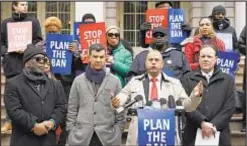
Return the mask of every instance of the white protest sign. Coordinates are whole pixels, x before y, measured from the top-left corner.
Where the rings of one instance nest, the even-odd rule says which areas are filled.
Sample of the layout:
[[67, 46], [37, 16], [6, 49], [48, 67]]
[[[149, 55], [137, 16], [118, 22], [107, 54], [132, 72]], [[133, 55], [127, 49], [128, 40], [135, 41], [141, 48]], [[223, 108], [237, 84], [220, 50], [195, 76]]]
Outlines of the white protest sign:
[[26, 22], [19, 22], [7, 23], [8, 42], [8, 52], [13, 52], [21, 50], [25, 51], [24, 50], [26, 49], [27, 45], [32, 43], [32, 22], [30, 21]]
[[232, 34], [228, 33], [216, 33], [216, 36], [224, 42], [226, 50], [230, 51], [234, 50], [233, 49]]

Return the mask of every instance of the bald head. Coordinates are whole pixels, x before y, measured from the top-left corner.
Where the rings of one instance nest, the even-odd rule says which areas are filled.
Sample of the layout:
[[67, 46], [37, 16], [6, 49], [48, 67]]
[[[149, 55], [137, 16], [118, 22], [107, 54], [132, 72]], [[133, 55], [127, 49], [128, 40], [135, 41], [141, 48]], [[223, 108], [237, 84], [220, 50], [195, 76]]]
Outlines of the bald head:
[[161, 54], [158, 50], [151, 50], [147, 55], [145, 62], [146, 70], [150, 75], [154, 77], [158, 75], [161, 71], [163, 67], [164, 64], [162, 55]]

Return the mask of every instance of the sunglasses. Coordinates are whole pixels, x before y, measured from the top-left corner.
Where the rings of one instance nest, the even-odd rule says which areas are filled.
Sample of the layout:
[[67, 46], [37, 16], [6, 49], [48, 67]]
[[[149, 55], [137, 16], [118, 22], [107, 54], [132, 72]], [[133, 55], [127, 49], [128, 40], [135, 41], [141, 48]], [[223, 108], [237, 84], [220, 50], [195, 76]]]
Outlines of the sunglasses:
[[158, 37], [163, 37], [167, 36], [163, 33], [157, 33], [153, 34], [154, 39], [155, 38]]
[[112, 36], [118, 37], [121, 35], [118, 33], [108, 33], [108, 37], [114, 37]]
[[48, 61], [48, 59], [44, 57], [32, 57], [32, 60], [33, 58], [36, 62], [43, 63], [47, 63]]

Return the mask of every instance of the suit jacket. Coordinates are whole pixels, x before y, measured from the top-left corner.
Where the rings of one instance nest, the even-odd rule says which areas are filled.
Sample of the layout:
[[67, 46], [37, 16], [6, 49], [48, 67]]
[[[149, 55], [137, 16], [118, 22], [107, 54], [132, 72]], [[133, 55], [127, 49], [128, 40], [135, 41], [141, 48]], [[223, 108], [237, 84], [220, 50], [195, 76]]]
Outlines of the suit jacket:
[[202, 74], [199, 67], [198, 69], [185, 75], [182, 81], [184, 87], [187, 93], [190, 94], [192, 90], [196, 85], [199, 81], [203, 81], [204, 89], [202, 101], [195, 111], [188, 113], [186, 113], [187, 121], [184, 132], [184, 146], [193, 146], [195, 141], [196, 133], [197, 129], [200, 128], [201, 121], [208, 121], [216, 126], [217, 130], [221, 132], [220, 137], [219, 145], [222, 146], [228, 145], [229, 146], [231, 145], [231, 139], [229, 125], [230, 119], [234, 112], [235, 108], [235, 86], [234, 79], [230, 76], [224, 73], [219, 69], [215, 68], [214, 72], [208, 83], [206, 79]]
[[[175, 101], [179, 99], [182, 99], [185, 110], [189, 112], [195, 110], [200, 103], [201, 99], [201, 97], [194, 97], [192, 93], [190, 97], [188, 97], [179, 80], [175, 79], [176, 78], [169, 77], [164, 73], [162, 73], [161, 94], [158, 98], [165, 98], [168, 102], [168, 97], [169, 95], [173, 95], [175, 99]], [[148, 74], [145, 73], [145, 74], [138, 76], [132, 78], [131, 80], [123, 89], [117, 96], [120, 100], [120, 105], [124, 105], [126, 102], [134, 100], [135, 96], [137, 95], [141, 95], [145, 97], [143, 101], [136, 103], [132, 106], [132, 108], [136, 108], [142, 106], [143, 104], [146, 105], [150, 105], [149, 96], [149, 83]], [[126, 145], [138, 145], [138, 122], [137, 117], [132, 117], [129, 127]], [[178, 124], [176, 124], [176, 145], [180, 145], [180, 140], [178, 130]]]
[[65, 120], [66, 110], [67, 105], [62, 85], [58, 82], [48, 78], [44, 86], [44, 90], [42, 93], [37, 90], [23, 74], [21, 74], [7, 80], [4, 100], [8, 116], [12, 122], [13, 129], [12, 131], [10, 145], [12, 146], [21, 145], [19, 146], [25, 145], [29, 145], [50, 146], [56, 144], [56, 136], [54, 130], [49, 131], [49, 133], [40, 137], [35, 135], [32, 131], [35, 124], [35, 122], [40, 123], [47, 120], [54, 119], [56, 126], [60, 125]]
[[111, 105], [112, 93], [115, 95], [120, 92], [121, 88], [121, 84], [120, 80], [108, 71], [106, 71], [106, 75], [98, 90], [97, 94], [95, 95], [92, 84], [86, 77], [84, 73], [75, 78], [71, 88], [68, 104], [67, 122], [67, 130], [69, 131], [68, 142], [71, 145], [89, 145], [91, 139], [94, 132], [96, 132], [100, 140], [103, 145], [120, 145], [122, 139], [121, 135], [124, 125], [124, 112], [118, 114], [115, 110]]

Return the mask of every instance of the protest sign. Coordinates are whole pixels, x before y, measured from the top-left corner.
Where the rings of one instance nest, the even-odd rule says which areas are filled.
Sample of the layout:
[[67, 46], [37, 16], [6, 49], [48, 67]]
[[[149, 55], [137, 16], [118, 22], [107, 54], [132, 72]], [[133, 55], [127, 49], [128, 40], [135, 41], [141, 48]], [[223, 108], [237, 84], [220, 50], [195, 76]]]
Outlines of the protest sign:
[[[92, 44], [99, 43], [105, 46], [106, 48], [106, 34], [105, 23], [103, 22], [99, 23], [85, 24], [80, 24], [79, 28], [80, 30], [80, 41], [83, 55], [87, 55], [88, 53], [88, 49]], [[87, 63], [88, 61], [88, 57], [85, 57], [84, 61], [83, 59], [83, 63]]]
[[[74, 22], [74, 26], [73, 31], [74, 40], [77, 40], [75, 41], [80, 42], [80, 36], [79, 25], [84, 23], [82, 22]], [[81, 51], [81, 45], [79, 42], [79, 46], [78, 46]]]
[[170, 44], [175, 43], [179, 43], [183, 41], [188, 36], [187, 32], [183, 31], [181, 27], [184, 24], [185, 20], [184, 11], [180, 9], [169, 9], [168, 12], [168, 39]]
[[8, 42], [8, 52], [12, 52], [21, 51], [19, 50], [24, 51], [26, 49], [27, 45], [32, 43], [32, 22], [30, 21], [26, 21], [28, 22], [15, 22], [7, 23]]
[[234, 52], [228, 52], [218, 51], [217, 54], [218, 58], [217, 61], [217, 65], [222, 71], [223, 72], [228, 74], [234, 77], [235, 79], [235, 71], [237, 70], [237, 66], [238, 62], [240, 59], [240, 55], [238, 53]]
[[138, 145], [152, 146], [155, 145], [163, 146], [170, 145], [175, 145], [175, 114], [174, 110], [170, 109], [165, 110], [163, 109], [156, 110], [144, 109], [139, 109], [137, 110], [138, 114]]
[[69, 49], [69, 44], [73, 41], [73, 37], [72, 35], [62, 34], [49, 34], [47, 35], [46, 52], [51, 61], [52, 68], [52, 72], [66, 75], [67, 74], [71, 74], [72, 55], [73, 55], [71, 51]]
[[146, 32], [145, 42], [146, 44], [150, 44], [152, 40], [152, 29], [159, 26], [162, 26], [167, 29], [168, 25], [168, 10], [166, 9], [148, 9], [146, 12], [146, 22], [150, 22], [152, 26], [151, 25], [151, 30]]
[[232, 51], [233, 49], [232, 34], [228, 33], [216, 33], [216, 36], [223, 41], [225, 45], [226, 51]]

